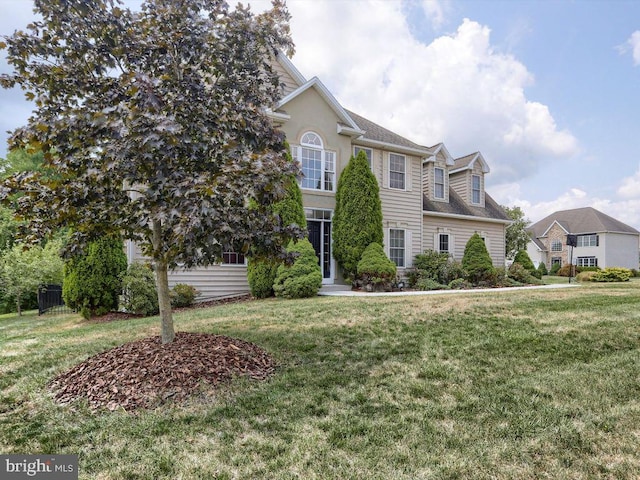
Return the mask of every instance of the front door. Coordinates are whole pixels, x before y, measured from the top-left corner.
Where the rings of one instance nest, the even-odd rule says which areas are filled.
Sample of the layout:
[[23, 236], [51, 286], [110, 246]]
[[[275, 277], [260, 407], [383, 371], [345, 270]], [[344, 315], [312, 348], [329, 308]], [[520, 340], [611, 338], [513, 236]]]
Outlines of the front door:
[[331, 243], [331, 222], [326, 220], [307, 220], [308, 231], [309, 235], [309, 240], [313, 246], [317, 256], [319, 264], [321, 268], [323, 276], [323, 283], [331, 283], [332, 278]]

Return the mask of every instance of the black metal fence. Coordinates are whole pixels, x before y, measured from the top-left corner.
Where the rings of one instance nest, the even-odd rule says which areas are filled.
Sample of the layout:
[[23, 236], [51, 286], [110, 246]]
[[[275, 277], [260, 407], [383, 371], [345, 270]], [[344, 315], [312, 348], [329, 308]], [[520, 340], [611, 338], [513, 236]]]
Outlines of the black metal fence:
[[38, 291], [38, 307], [39, 315], [42, 315], [46, 313], [72, 313], [72, 310], [65, 305], [62, 296], [62, 286], [58, 285], [42, 285]]

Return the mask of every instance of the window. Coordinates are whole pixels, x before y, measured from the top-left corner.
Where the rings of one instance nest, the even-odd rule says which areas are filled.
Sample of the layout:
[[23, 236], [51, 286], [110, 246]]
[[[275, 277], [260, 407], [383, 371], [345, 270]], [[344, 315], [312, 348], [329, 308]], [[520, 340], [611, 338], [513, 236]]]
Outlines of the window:
[[389, 155], [389, 187], [391, 188], [405, 190], [405, 172], [406, 174], [405, 156], [391, 153]]
[[480, 204], [481, 202], [481, 181], [480, 176], [476, 175], [472, 175], [472, 203], [476, 204]]
[[559, 240], [553, 240], [551, 244], [551, 251], [554, 252], [561, 252], [562, 250], [562, 242]]
[[300, 147], [292, 147], [293, 158], [301, 163], [303, 174], [301, 182], [301, 188], [328, 191], [333, 191], [335, 183], [335, 152], [332, 152], [324, 150], [321, 138], [316, 134], [312, 132], [307, 132], [302, 137]]
[[232, 265], [245, 265], [245, 257], [243, 254], [232, 252], [223, 252], [223, 264]]
[[360, 151], [362, 151], [366, 154], [370, 169], [372, 167], [372, 163], [373, 153], [372, 149], [361, 147], [355, 146], [354, 149], [354, 157], [358, 155]]
[[592, 256], [593, 257], [578, 257], [577, 262], [577, 266], [584, 267], [597, 267], [598, 265], [597, 258]]
[[552, 266], [557, 264], [561, 266], [562, 265], [562, 261], [561, 257], [552, 257], [551, 260], [551, 264]]
[[435, 168], [434, 185], [434, 197], [440, 199], [445, 199], [445, 185], [444, 168]]
[[599, 246], [599, 239], [597, 234], [591, 234], [587, 235], [581, 235], [577, 236], [577, 247], [592, 247]]
[[391, 260], [395, 263], [397, 267], [405, 267], [405, 231], [398, 229], [390, 229], [389, 232], [389, 256]]
[[449, 253], [449, 234], [439, 234], [438, 249], [439, 252], [444, 252]]

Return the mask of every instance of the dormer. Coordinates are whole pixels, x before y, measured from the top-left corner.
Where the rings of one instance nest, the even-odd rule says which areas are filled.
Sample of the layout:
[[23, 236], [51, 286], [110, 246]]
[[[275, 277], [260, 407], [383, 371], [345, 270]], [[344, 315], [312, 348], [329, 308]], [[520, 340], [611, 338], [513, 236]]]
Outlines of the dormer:
[[429, 200], [441, 202], [449, 202], [449, 174], [450, 170], [455, 164], [454, 160], [445, 147], [444, 144], [440, 143], [428, 149], [430, 153], [423, 161], [423, 171], [422, 176], [423, 188], [423, 192]]
[[454, 165], [450, 170], [450, 184], [452, 189], [462, 198], [464, 202], [471, 206], [481, 207], [485, 207], [485, 174], [490, 172], [489, 166], [479, 151], [474, 153], [454, 160]]

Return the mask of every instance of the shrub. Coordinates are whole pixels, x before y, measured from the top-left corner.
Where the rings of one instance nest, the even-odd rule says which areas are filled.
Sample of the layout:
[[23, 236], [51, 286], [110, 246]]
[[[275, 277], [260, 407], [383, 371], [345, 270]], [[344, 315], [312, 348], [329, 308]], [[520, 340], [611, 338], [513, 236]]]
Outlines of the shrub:
[[582, 271], [582, 267], [580, 267], [573, 265], [567, 264], [558, 269], [556, 274], [559, 276], [567, 277], [576, 275]]
[[466, 289], [471, 287], [472, 286], [468, 281], [463, 278], [459, 278], [452, 280], [448, 285], [450, 289]]
[[124, 252], [122, 238], [110, 236], [92, 242], [88, 245], [86, 254], [71, 259], [66, 262], [64, 268], [63, 297], [66, 305], [80, 312], [83, 317], [87, 319], [117, 310], [119, 298], [122, 287], [122, 276], [127, 268], [127, 259]]
[[247, 270], [247, 276], [251, 294], [256, 298], [267, 298], [274, 295], [273, 287], [279, 266], [278, 262], [274, 260], [249, 257], [248, 261]]
[[554, 263], [551, 268], [550, 273], [550, 275], [557, 275], [559, 270], [560, 270], [561, 266], [559, 263]]
[[632, 275], [631, 270], [625, 268], [615, 267], [610, 267], [597, 272], [593, 272], [592, 280], [596, 282], [624, 282], [629, 281]]
[[194, 287], [190, 285], [184, 284], [176, 284], [170, 292], [171, 302], [172, 307], [177, 308], [185, 307], [189, 307], [193, 305], [196, 297], [200, 292]]
[[429, 278], [441, 284], [448, 284], [454, 279], [464, 277], [464, 271], [460, 263], [451, 258], [449, 254], [445, 252], [437, 252], [432, 250], [428, 250], [423, 253], [416, 256], [414, 260], [414, 266], [416, 270], [414, 284], [421, 278]]
[[484, 242], [478, 234], [474, 233], [467, 243], [465, 249], [462, 261], [462, 266], [466, 273], [467, 280], [474, 285], [491, 284], [495, 279], [495, 269]]
[[549, 273], [545, 263], [541, 261], [538, 267], [539, 277], [537, 278], [542, 278], [542, 276], [550, 274]]
[[532, 273], [521, 264], [515, 262], [508, 268], [508, 277], [513, 280], [522, 284], [539, 284], [541, 283], [537, 277], [531, 274]]
[[536, 269], [528, 254], [526, 250], [519, 250], [514, 258], [513, 263], [517, 263], [521, 265], [530, 272], [532, 272]]
[[422, 291], [437, 290], [447, 290], [451, 288], [447, 285], [441, 284], [434, 280], [430, 278], [422, 278], [416, 283], [415, 288]]
[[382, 244], [383, 240], [382, 211], [378, 183], [368, 163], [365, 152], [361, 151], [356, 158], [352, 157], [340, 176], [335, 197], [336, 205], [333, 220], [333, 254], [335, 258], [343, 268], [345, 278], [353, 278], [357, 274], [358, 264], [366, 248], [372, 243]]
[[322, 275], [315, 251], [308, 239], [304, 239], [295, 243], [291, 242], [287, 249], [290, 252], [299, 254], [292, 265], [280, 265], [277, 270], [277, 274], [273, 287], [274, 292], [277, 297], [292, 298], [303, 298], [316, 296], [322, 284]]
[[577, 274], [576, 279], [579, 282], [584, 282], [593, 281], [593, 276], [594, 276], [596, 272], [594, 271], [584, 271]]
[[357, 265], [357, 273], [366, 289], [391, 291], [396, 274], [397, 269], [395, 263], [388, 258], [385, 253], [382, 246], [378, 243], [371, 243], [364, 251], [361, 259]]
[[126, 311], [147, 316], [154, 315], [159, 312], [157, 291], [153, 272], [149, 265], [139, 263], [132, 263], [128, 268], [122, 280], [123, 292], [123, 306]]

